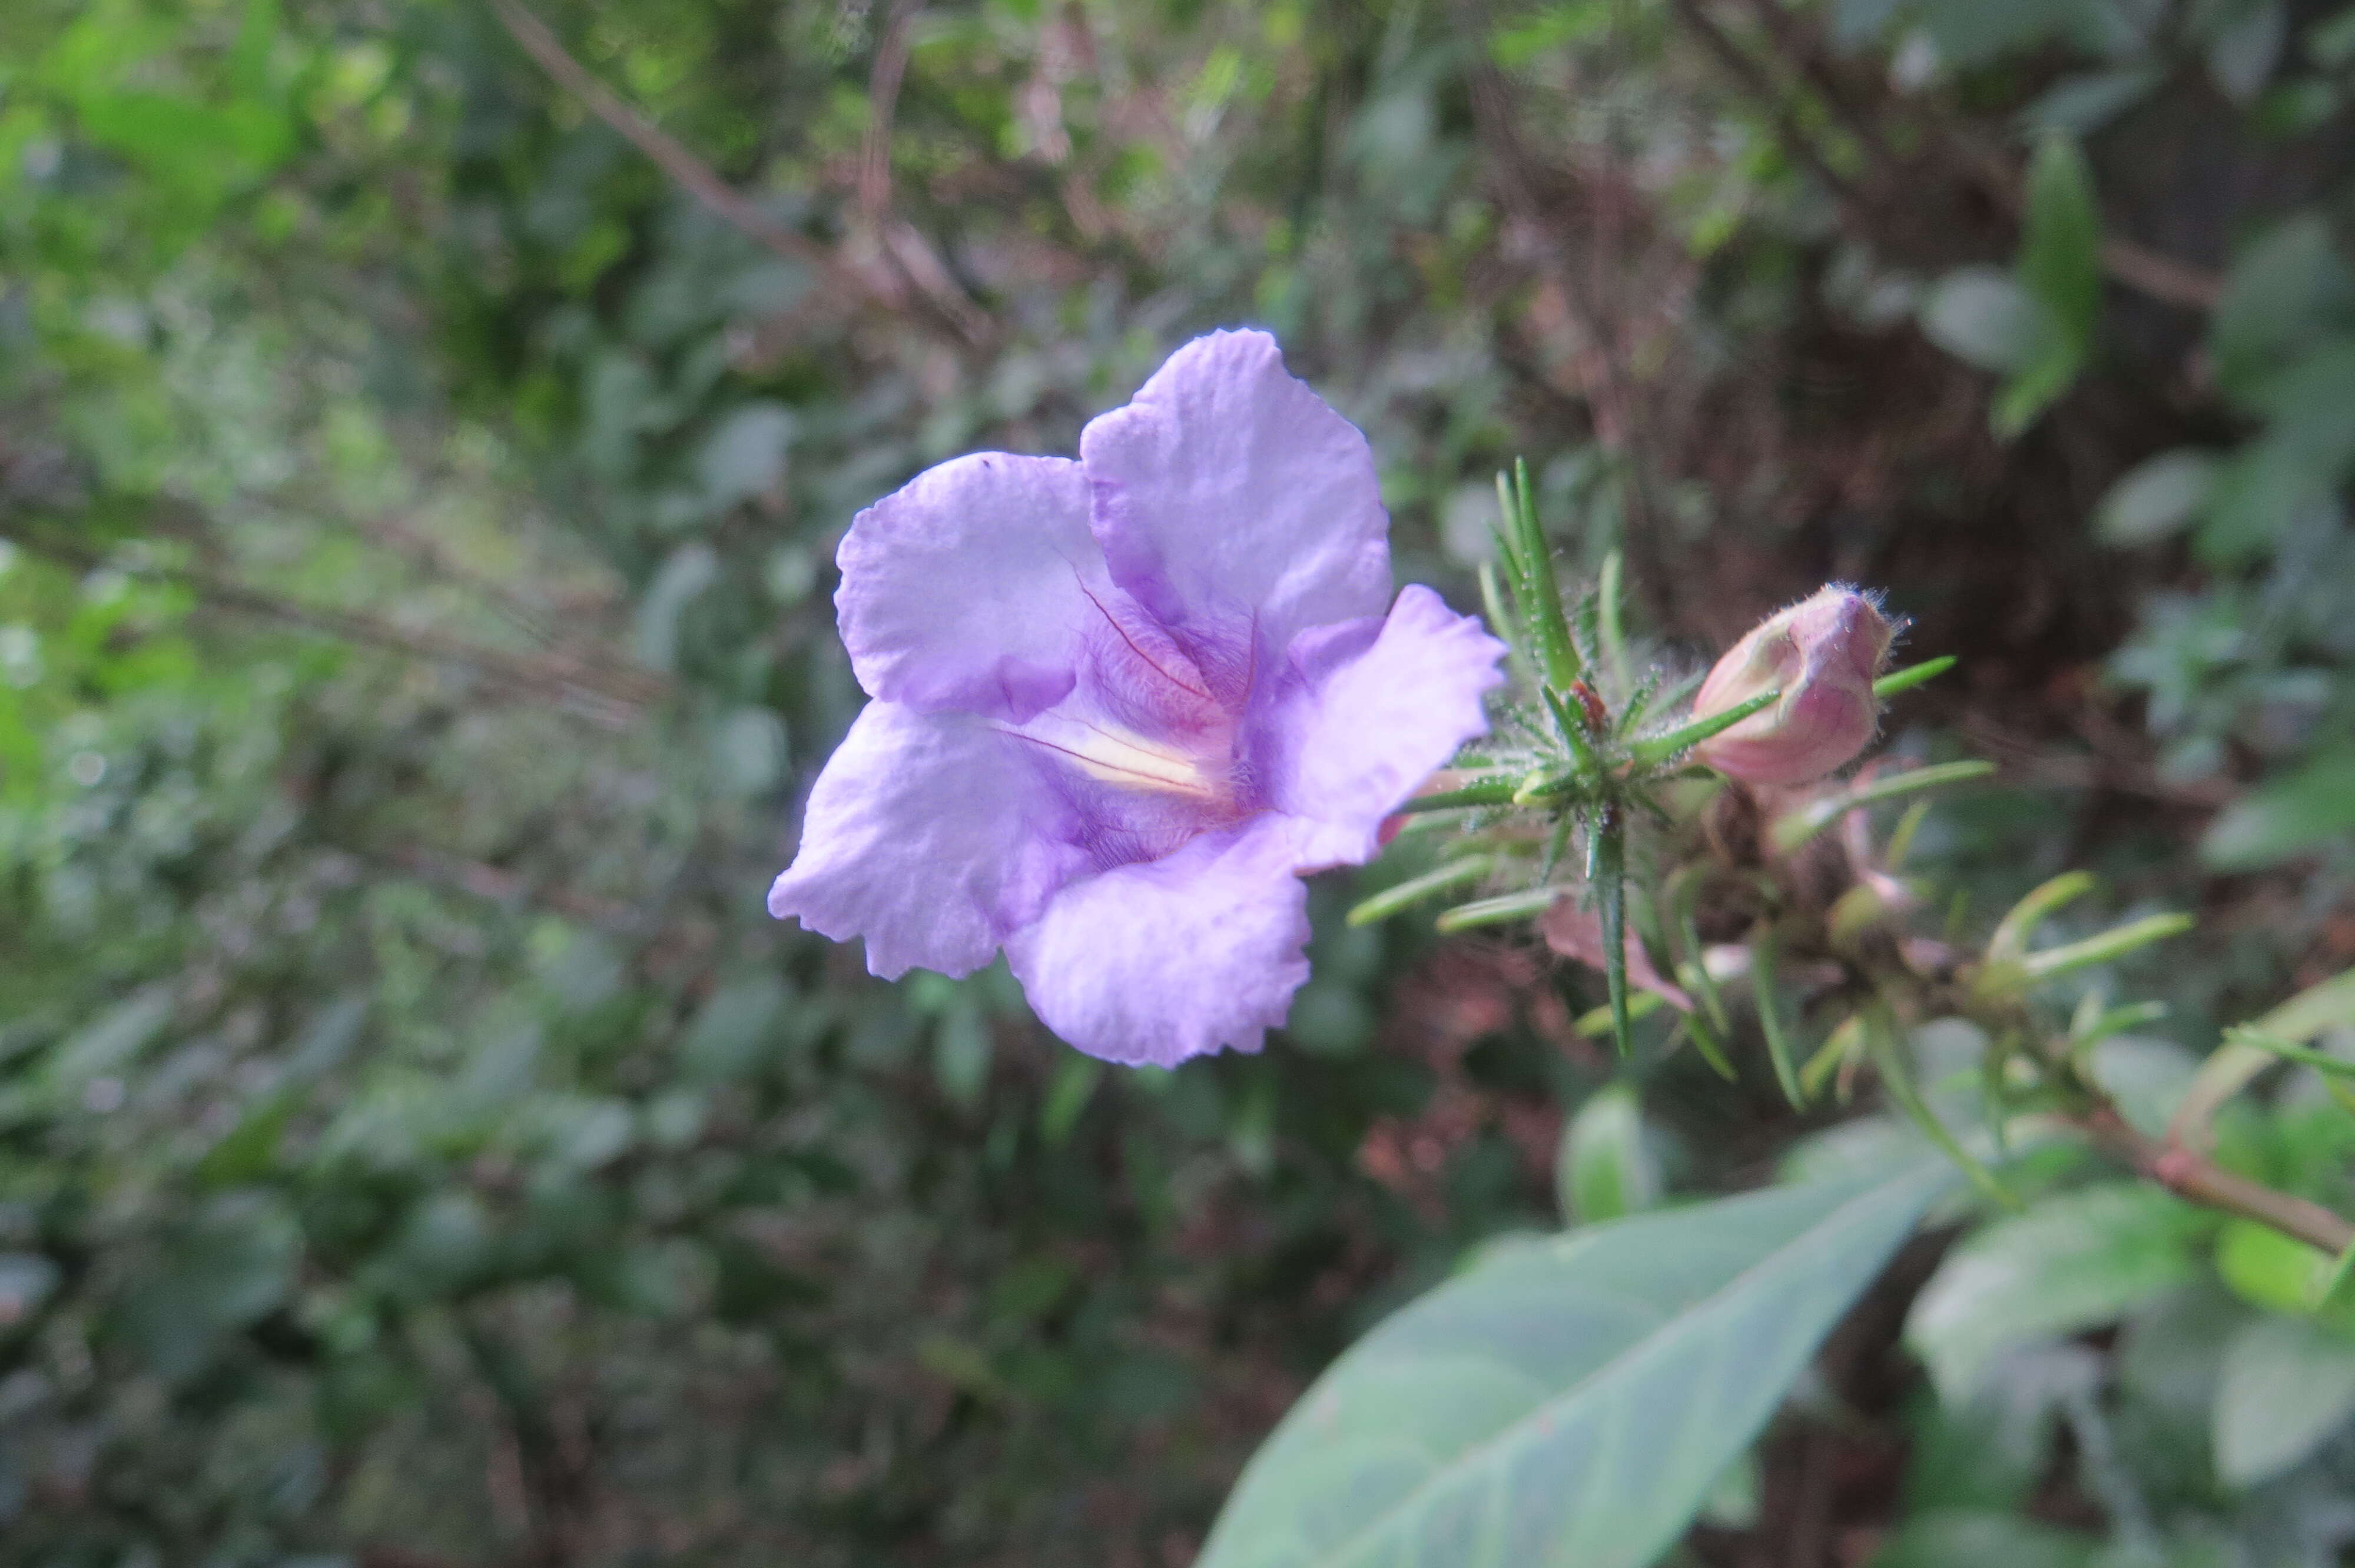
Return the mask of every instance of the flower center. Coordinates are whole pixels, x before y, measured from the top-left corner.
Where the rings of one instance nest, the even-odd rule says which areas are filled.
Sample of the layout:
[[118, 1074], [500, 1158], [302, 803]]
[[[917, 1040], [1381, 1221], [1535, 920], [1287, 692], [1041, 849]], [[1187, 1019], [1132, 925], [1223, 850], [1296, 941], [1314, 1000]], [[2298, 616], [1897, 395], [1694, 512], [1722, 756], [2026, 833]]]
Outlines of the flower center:
[[1089, 777], [1116, 788], [1173, 797], [1207, 807], [1220, 808], [1232, 804], [1234, 768], [1226, 746], [1189, 746], [1152, 739], [1116, 725], [1045, 714], [1014, 733], [1060, 756]]

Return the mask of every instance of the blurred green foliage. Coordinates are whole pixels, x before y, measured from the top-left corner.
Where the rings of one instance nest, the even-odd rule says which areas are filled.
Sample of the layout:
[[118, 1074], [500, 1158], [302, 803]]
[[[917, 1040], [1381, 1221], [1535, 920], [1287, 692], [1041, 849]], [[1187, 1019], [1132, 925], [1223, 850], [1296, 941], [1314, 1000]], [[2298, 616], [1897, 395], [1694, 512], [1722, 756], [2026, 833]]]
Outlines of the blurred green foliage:
[[[2342, 507], [2355, 442], [2355, 291], [2343, 245], [2355, 13], [2309, 0], [1581, 0], [1544, 5], [551, 0], [538, 16], [614, 102], [601, 112], [474, 0], [17, 0], [0, 9], [0, 1560], [31, 1564], [740, 1562], [1180, 1564], [1289, 1397], [1369, 1322], [1493, 1236], [1655, 1199], [1752, 1182], [1802, 1129], [1766, 1080], [1728, 1088], [1680, 1056], [1565, 1128], [1616, 1066], [1566, 1027], [1597, 996], [1511, 949], [1342, 924], [1346, 885], [1316, 888], [1316, 976], [1266, 1056], [1109, 1072], [1044, 1037], [1002, 972], [888, 987], [760, 909], [808, 779], [858, 704], [827, 607], [832, 545], [855, 510], [931, 461], [978, 446], [1059, 451], [1191, 332], [1252, 319], [1374, 440], [1404, 576], [1460, 587], [1487, 546], [1490, 471], [1526, 450], [1572, 570], [1624, 547], [1660, 645], [1706, 651], [1827, 576], [1875, 582], [1965, 673], [1896, 747], [1945, 756], [1959, 732], [2013, 764], [2008, 783], [1934, 813], [1916, 857], [1983, 910], [2084, 859], [2137, 899], [2202, 900], [2197, 959], [2132, 969], [2191, 1043], [2351, 956], [2355, 549]], [[2309, 1262], [2098, 1185], [1975, 1235], [1958, 1259], [2050, 1251], [2006, 1226], [2092, 1227], [2035, 1312], [1968, 1328], [1998, 1369], [1977, 1402], [1880, 1390], [1856, 1523], [1893, 1563], [2088, 1560], [2099, 1542], [2173, 1561], [2328, 1562], [2349, 1534], [2348, 1351], [2297, 1293]], [[2228, 1157], [2320, 1200], [2345, 1202], [2346, 1118], [2304, 1090], [2222, 1124]], [[1770, 1439], [1753, 1529], [1789, 1533], [1817, 1446]], [[1917, 1306], [1913, 1342], [1935, 1372], [1962, 1355]]]

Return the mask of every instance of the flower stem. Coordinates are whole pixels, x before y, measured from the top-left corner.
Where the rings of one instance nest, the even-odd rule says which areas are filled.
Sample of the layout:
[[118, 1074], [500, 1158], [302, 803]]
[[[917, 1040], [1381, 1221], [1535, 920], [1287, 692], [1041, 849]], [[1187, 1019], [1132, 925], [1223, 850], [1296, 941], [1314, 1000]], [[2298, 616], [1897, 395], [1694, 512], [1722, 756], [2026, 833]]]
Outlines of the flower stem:
[[1625, 909], [1625, 826], [1617, 807], [1605, 806], [1595, 819], [1593, 861], [1608, 992], [1615, 1045], [1623, 1060], [1632, 1055], [1632, 1028], [1628, 1010]]

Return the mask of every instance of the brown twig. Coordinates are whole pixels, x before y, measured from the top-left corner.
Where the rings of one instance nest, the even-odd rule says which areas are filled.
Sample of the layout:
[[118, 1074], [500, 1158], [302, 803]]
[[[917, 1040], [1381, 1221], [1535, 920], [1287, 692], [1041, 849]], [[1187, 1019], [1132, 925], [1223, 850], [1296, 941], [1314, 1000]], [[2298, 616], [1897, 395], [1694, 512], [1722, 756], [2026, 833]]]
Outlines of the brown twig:
[[[1833, 168], [1788, 108], [1788, 88], [1740, 47], [1706, 12], [1701, 0], [1670, 0], [1679, 21], [1751, 95], [1770, 110], [1779, 139], [1846, 205], [1861, 211], [1860, 193]], [[2124, 238], [2105, 238], [2099, 250], [2099, 265], [2111, 279], [2152, 299], [2200, 310], [2212, 310], [2222, 298], [2223, 283], [2218, 277]], [[1859, 139], [1877, 165], [1891, 164], [1893, 154], [1869, 118], [1850, 102], [1819, 58], [1791, 33], [1792, 21], [1774, 0], [1749, 0], [1782, 62], [1798, 70]], [[2024, 207], [2019, 173], [2008, 159], [1987, 148], [1969, 148], [1966, 161], [1986, 193], [2017, 223]]]
[[551, 30], [517, 0], [488, 0], [493, 11], [516, 42], [559, 83], [581, 100], [595, 116], [634, 145], [713, 214], [783, 259], [814, 269], [835, 282], [866, 295], [874, 291], [869, 281], [857, 274], [827, 248], [778, 222], [730, 185], [696, 154], [629, 106], [576, 60]]
[[2104, 241], [2099, 253], [2101, 263], [2112, 278], [2155, 300], [2204, 311], [2214, 310], [2223, 298], [2224, 281], [2215, 275], [2178, 261], [2128, 240], [2114, 238]]
[[1813, 138], [1806, 132], [1790, 108], [1788, 92], [1709, 16], [1700, 0], [1671, 0], [1671, 8], [1678, 21], [1774, 118], [1776, 132], [1787, 151], [1800, 159], [1843, 204], [1860, 210], [1862, 198], [1850, 181], [1834, 170]]
[[[602, 667], [577, 657], [552, 653], [534, 656], [483, 647], [431, 632], [410, 629], [367, 613], [300, 604], [197, 567], [172, 569], [152, 567], [127, 574], [184, 585], [207, 607], [275, 620], [340, 640], [470, 668], [495, 683], [544, 697], [554, 696], [575, 705], [599, 722], [619, 727], [667, 692], [666, 683], [650, 674]], [[26, 530], [9, 535], [22, 548], [85, 573], [114, 563], [85, 546]]]
[[[517, 0], [488, 0], [508, 34], [559, 84], [575, 94], [598, 118], [634, 145], [675, 182], [718, 217], [784, 260], [811, 267], [838, 291], [855, 298], [869, 298], [896, 310], [906, 303], [899, 290], [823, 245], [778, 222], [731, 186], [701, 159], [618, 97], [569, 53], [553, 32]], [[880, 253], [922, 299], [969, 344], [984, 344], [990, 335], [990, 319], [960, 287], [928, 241], [905, 221], [878, 214], [870, 228]], [[895, 59], [889, 84], [894, 97], [906, 58], [906, 24], [916, 7], [905, 5], [896, 12], [882, 53]], [[871, 137], [858, 174], [863, 207], [879, 154]], [[888, 111], [879, 157], [888, 193]]]
[[1812, 85], [1828, 107], [1848, 128], [1883, 178], [1893, 177], [1900, 161], [1881, 126], [1852, 97], [1833, 70], [1815, 38], [1803, 36], [1800, 16], [1779, 0], [1747, 0], [1748, 5], [1776, 54]]
[[2355, 1225], [2324, 1206], [2268, 1187], [2219, 1167], [2202, 1154], [2183, 1146], [2149, 1137], [2132, 1126], [2110, 1106], [2098, 1104], [2081, 1123], [2097, 1146], [2115, 1159], [2189, 1201], [2226, 1213], [2254, 1220], [2336, 1256], [2355, 1243]]
[[869, 123], [862, 143], [858, 191], [860, 217], [880, 251], [904, 280], [970, 344], [986, 344], [991, 335], [991, 320], [956, 281], [932, 245], [916, 228], [893, 211], [890, 143], [898, 101], [909, 58], [913, 23], [922, 9], [921, 0], [897, 0], [888, 17], [869, 74]]

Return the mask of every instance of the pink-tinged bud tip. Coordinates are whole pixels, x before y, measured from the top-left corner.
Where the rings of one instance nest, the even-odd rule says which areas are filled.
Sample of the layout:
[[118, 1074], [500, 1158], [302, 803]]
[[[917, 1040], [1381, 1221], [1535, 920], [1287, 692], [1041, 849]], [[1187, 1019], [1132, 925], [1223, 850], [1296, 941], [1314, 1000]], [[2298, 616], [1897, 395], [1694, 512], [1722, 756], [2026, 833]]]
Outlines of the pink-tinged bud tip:
[[1719, 714], [1772, 689], [1783, 694], [1774, 705], [1695, 747], [1694, 758], [1729, 776], [1753, 785], [1789, 786], [1814, 780], [1847, 764], [1870, 742], [1877, 729], [1879, 705], [1872, 693], [1895, 630], [1870, 598], [1852, 588], [1833, 583], [1755, 626], [1716, 662], [1699, 691], [1691, 710], [1696, 720]]

